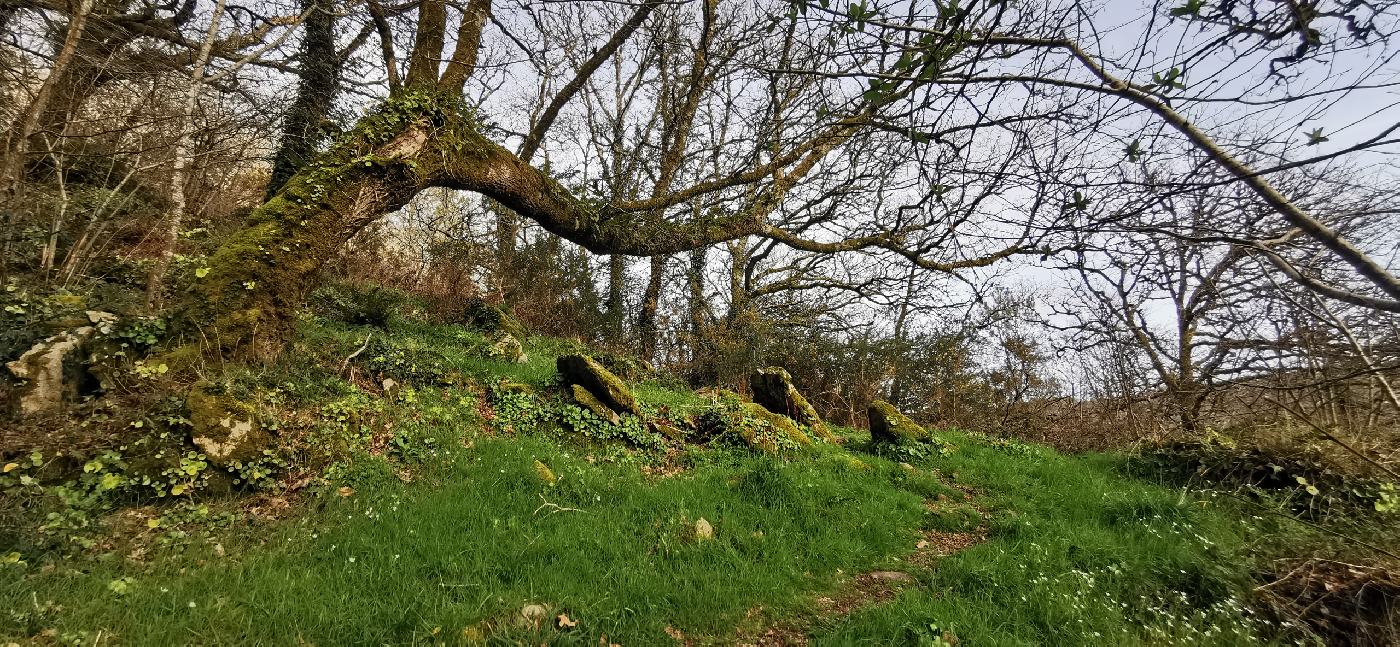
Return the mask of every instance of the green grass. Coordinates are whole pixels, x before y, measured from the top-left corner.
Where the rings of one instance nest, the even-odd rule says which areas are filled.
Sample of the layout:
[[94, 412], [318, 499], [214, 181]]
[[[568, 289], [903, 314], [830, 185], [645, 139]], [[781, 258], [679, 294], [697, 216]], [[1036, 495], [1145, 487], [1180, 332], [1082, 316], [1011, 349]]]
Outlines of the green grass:
[[[77, 644], [457, 644], [478, 638], [501, 644], [599, 644], [600, 638], [625, 645], [672, 644], [668, 628], [707, 644], [729, 644], [771, 625], [807, 633], [819, 644], [932, 644], [946, 630], [966, 645], [1254, 644], [1266, 629], [1238, 606], [1246, 587], [1248, 528], [1187, 494], [1122, 476], [1121, 460], [1110, 456], [1065, 457], [1050, 450], [947, 433], [957, 450], [920, 461], [915, 470], [862, 450], [861, 432], [841, 428], [847, 448], [820, 446], [784, 461], [733, 449], [696, 449], [666, 456], [574, 444], [554, 429], [497, 437], [476, 418], [473, 398], [453, 388], [425, 387], [410, 398], [374, 406], [376, 420], [391, 419], [395, 441], [386, 452], [353, 454], [330, 465], [327, 486], [309, 491], [286, 519], [256, 522], [247, 513], [224, 525], [197, 521], [145, 530], [143, 512], [115, 514], [109, 522], [136, 527], [73, 557], [31, 556], [28, 564], [0, 565], [0, 639], [24, 640], [51, 629], [59, 641]], [[454, 327], [398, 323], [385, 335], [397, 346], [428, 351], [449, 369], [488, 383], [505, 377], [543, 387], [554, 381], [553, 356], [572, 348], [566, 341], [531, 339], [525, 364], [490, 362], [469, 351], [470, 334]], [[822, 616], [817, 597], [839, 595], [855, 573], [901, 569], [916, 579], [898, 595], [843, 615]], [[279, 375], [250, 375], [249, 380], [290, 384], [298, 401], [364, 403], [365, 397], [303, 356]], [[926, 530], [978, 531], [988, 540], [926, 567], [907, 559]], [[334, 363], [361, 345], [367, 329], [317, 322], [299, 342]], [[702, 406], [705, 399], [687, 391], [649, 382], [636, 388], [643, 403], [675, 412]], [[578, 622], [572, 630], [523, 623], [519, 610], [534, 603]], [[234, 498], [209, 504], [217, 513], [248, 506]], [[713, 526], [712, 540], [695, 536], [701, 517]], [[537, 461], [559, 479], [552, 485], [541, 478]], [[978, 493], [968, 506], [955, 486]]]
[[[203, 544], [141, 564], [115, 558], [82, 565], [84, 570], [36, 574], [4, 586], [5, 606], [24, 610], [31, 596], [58, 601], [65, 611], [30, 623], [30, 631], [54, 623], [65, 633], [103, 629], [128, 644], [285, 644], [300, 635], [318, 644], [401, 644], [425, 638], [438, 626], [454, 635], [482, 621], [500, 625], [499, 640], [527, 638], [511, 620], [525, 604], [540, 603], [580, 621], [578, 629], [553, 637], [566, 644], [595, 644], [602, 633], [627, 645], [664, 641], [668, 624], [687, 633], [727, 635], [753, 605], [796, 610], [807, 592], [824, 587], [838, 569], [870, 568], [907, 549], [923, 512], [918, 495], [857, 470], [841, 470], [822, 462], [779, 464], [764, 458], [728, 455], [695, 472], [651, 482], [636, 465], [594, 464], [550, 441], [536, 438], [481, 439], [452, 456], [447, 464], [409, 485], [385, 483], [347, 498], [329, 495], [323, 511], [277, 527], [261, 540], [232, 539], [219, 559]], [[714, 525], [715, 539], [696, 541], [693, 526], [702, 517]], [[560, 477], [552, 488], [540, 480], [533, 465], [538, 459]], [[133, 579], [125, 595], [114, 595], [107, 584], [125, 576]]]
[[929, 624], [953, 632], [968, 645], [1102, 644], [1256, 644], [1266, 632], [1242, 610], [1244, 533], [1221, 514], [1204, 508], [1191, 496], [1119, 476], [1120, 460], [1106, 456], [1070, 458], [1044, 450], [1031, 457], [1006, 453], [963, 440], [957, 452], [939, 463], [959, 481], [986, 493], [981, 504], [993, 514], [989, 540], [947, 559], [892, 603], [862, 610], [821, 633], [820, 644], [895, 644], [930, 634]]

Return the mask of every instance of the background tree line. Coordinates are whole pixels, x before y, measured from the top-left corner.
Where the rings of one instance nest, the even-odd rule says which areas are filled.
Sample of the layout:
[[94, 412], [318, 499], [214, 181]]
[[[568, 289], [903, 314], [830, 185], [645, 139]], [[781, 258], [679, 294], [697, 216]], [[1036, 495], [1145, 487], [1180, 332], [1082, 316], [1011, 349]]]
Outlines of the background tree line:
[[[294, 327], [296, 307], [324, 281], [400, 289], [450, 321], [475, 297], [507, 305], [536, 332], [583, 339], [637, 355], [696, 385], [743, 390], [753, 368], [786, 366], [826, 417], [860, 425], [867, 402], [880, 397], [929, 422], [1084, 446], [1221, 429], [1271, 438], [1322, 438], [1370, 461], [1393, 462], [1397, 443], [1400, 283], [1396, 281], [1396, 112], [1392, 4], [1314, 3], [1300, 15], [1288, 2], [1145, 4], [1109, 36], [1105, 6], [1080, 3], [579, 2], [575, 3], [319, 0], [280, 3], [0, 0], [0, 116], [6, 126], [0, 170], [4, 278], [9, 293], [90, 296], [105, 309], [167, 317], [173, 333], [225, 359], [275, 358]], [[11, 360], [52, 330], [39, 314], [12, 312], [0, 351]]]

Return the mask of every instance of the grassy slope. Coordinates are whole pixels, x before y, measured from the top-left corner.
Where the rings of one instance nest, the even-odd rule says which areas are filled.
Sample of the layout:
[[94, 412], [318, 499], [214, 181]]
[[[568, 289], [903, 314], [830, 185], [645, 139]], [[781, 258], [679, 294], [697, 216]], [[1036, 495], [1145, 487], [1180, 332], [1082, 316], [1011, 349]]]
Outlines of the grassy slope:
[[[1242, 644], [1254, 642], [1255, 625], [1234, 601], [1242, 582], [1243, 528], [1188, 496], [1120, 476], [1113, 457], [1068, 457], [1022, 445], [995, 446], [951, 432], [957, 451], [910, 469], [861, 451], [860, 439], [779, 461], [732, 449], [697, 449], [664, 458], [581, 444], [548, 431], [499, 436], [474, 416], [474, 403], [453, 390], [422, 389], [408, 401], [386, 407], [406, 450], [398, 460], [362, 455], [331, 470], [337, 481], [285, 520], [235, 522], [232, 527], [142, 530], [131, 543], [42, 566], [16, 567], [23, 577], [0, 577], [0, 636], [23, 639], [51, 628], [74, 642], [114, 641], [120, 644], [454, 644], [477, 636], [504, 643], [598, 644], [602, 636], [624, 645], [668, 644], [676, 630], [702, 643], [728, 644], [772, 625], [795, 627], [821, 644], [929, 644], [944, 629], [971, 645], [1187, 643]], [[974, 488], [990, 539], [927, 568], [906, 560], [927, 527], [949, 523], [924, 507], [955, 486]], [[530, 364], [512, 366], [477, 360], [453, 349], [457, 331], [419, 325], [398, 334], [444, 355], [465, 373], [482, 379], [503, 375], [541, 385], [552, 379], [552, 341], [536, 340]], [[839, 593], [854, 573], [905, 570], [917, 579], [890, 601], [825, 618], [813, 600]], [[317, 327], [302, 344], [341, 358], [364, 337], [354, 329]], [[346, 385], [294, 371], [284, 377], [301, 398], [348, 398]], [[532, 628], [517, 620], [526, 604], [541, 604], [578, 622], [574, 629]], [[698, 404], [694, 395], [646, 384], [637, 390], [644, 401], [676, 408]], [[713, 524], [715, 539], [698, 540], [693, 528], [700, 517]], [[540, 479], [537, 460], [559, 477], [553, 486]], [[332, 488], [344, 482], [356, 493], [343, 498]], [[392, 476], [412, 471], [410, 484]]]

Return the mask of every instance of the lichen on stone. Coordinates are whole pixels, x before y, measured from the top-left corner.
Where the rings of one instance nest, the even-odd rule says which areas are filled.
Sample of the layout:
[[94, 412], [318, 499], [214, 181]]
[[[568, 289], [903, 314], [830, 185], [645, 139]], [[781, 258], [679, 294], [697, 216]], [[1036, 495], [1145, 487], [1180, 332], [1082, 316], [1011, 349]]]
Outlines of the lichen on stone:
[[565, 386], [579, 385], [586, 389], [603, 404], [616, 413], [630, 413], [640, 416], [641, 410], [634, 396], [623, 380], [612, 373], [586, 354], [561, 355], [556, 361], [556, 366], [563, 378]]
[[784, 415], [801, 424], [808, 426], [818, 437], [827, 442], [838, 443], [838, 439], [831, 433], [814, 408], [795, 386], [788, 371], [780, 367], [767, 367], [755, 371], [750, 378], [750, 384], [755, 402], [772, 412]]
[[21, 414], [28, 415], [61, 409], [66, 400], [76, 397], [78, 389], [74, 375], [72, 357], [97, 330], [91, 326], [86, 326], [62, 332], [36, 344], [17, 359], [6, 365], [14, 376], [26, 381], [20, 396]]
[[790, 418], [784, 415], [772, 412], [757, 403], [742, 403], [741, 408], [744, 415], [752, 420], [760, 422], [760, 425], [744, 424], [739, 428], [750, 445], [770, 453], [778, 453], [780, 447], [776, 438], [769, 436], [764, 432], [780, 435], [799, 447], [806, 447], [813, 444], [812, 439]]
[[575, 403], [602, 419], [619, 425], [621, 421], [617, 412], [610, 408], [580, 384], [572, 384], [569, 388]]
[[271, 445], [272, 438], [260, 425], [253, 407], [248, 403], [222, 392], [218, 386], [206, 381], [201, 381], [192, 387], [186, 400], [190, 413], [192, 443], [202, 451], [211, 464], [222, 466], [254, 460], [262, 456], [262, 451]]
[[513, 335], [504, 331], [497, 331], [491, 339], [490, 343], [485, 347], [484, 352], [487, 358], [499, 361], [514, 363], [524, 363], [528, 362], [528, 356], [524, 351], [520, 341]]
[[930, 439], [930, 433], [889, 403], [882, 400], [874, 400], [868, 409], [871, 437], [873, 443], [892, 443], [925, 441]]

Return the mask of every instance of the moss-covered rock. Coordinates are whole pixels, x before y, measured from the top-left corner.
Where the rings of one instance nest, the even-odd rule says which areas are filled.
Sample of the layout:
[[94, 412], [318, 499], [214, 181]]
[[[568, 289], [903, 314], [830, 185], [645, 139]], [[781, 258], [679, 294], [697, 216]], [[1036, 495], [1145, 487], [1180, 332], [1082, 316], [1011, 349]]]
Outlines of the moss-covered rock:
[[248, 462], [261, 457], [263, 450], [271, 445], [272, 437], [259, 425], [252, 405], [226, 394], [217, 386], [203, 380], [193, 386], [187, 398], [192, 428], [191, 440], [203, 453], [211, 464], [223, 467], [238, 462]]
[[498, 331], [493, 334], [483, 352], [487, 358], [499, 361], [515, 363], [524, 363], [528, 361], [528, 357], [518, 339], [513, 335], [504, 331]]
[[663, 421], [649, 421], [648, 424], [651, 429], [656, 432], [675, 442], [685, 442], [687, 439], [687, 433], [681, 428]]
[[812, 439], [791, 419], [783, 415], [774, 413], [755, 403], [728, 399], [700, 414], [696, 421], [695, 441], [708, 442], [728, 436], [754, 449], [770, 454], [778, 454], [785, 450], [795, 450], [812, 445]]
[[744, 403], [740, 406], [744, 416], [761, 424], [742, 424], [739, 429], [740, 433], [750, 445], [767, 453], [778, 453], [783, 447], [783, 438], [799, 447], [806, 447], [812, 445], [813, 440], [788, 416], [772, 412], [757, 403]]
[[556, 361], [556, 367], [562, 376], [566, 386], [579, 385], [584, 388], [610, 409], [618, 413], [630, 413], [640, 416], [641, 410], [634, 396], [623, 380], [611, 372], [586, 354], [561, 355]]
[[19, 401], [21, 413], [27, 415], [60, 410], [66, 402], [77, 398], [81, 380], [86, 373], [77, 357], [86, 341], [91, 338], [96, 329], [90, 326], [86, 326], [62, 332], [36, 344], [17, 359], [6, 365], [14, 376], [26, 381], [21, 389]]
[[827, 442], [835, 443], [839, 442], [826, 426], [810, 403], [793, 384], [791, 376], [785, 369], [778, 367], [770, 367], [756, 370], [749, 378], [754, 401], [771, 412], [786, 416], [797, 422], [808, 426], [818, 437]]
[[469, 300], [463, 311], [461, 324], [467, 327], [490, 335], [496, 333], [505, 333], [517, 340], [525, 340], [528, 336], [528, 330], [502, 306], [489, 303], [478, 296]]
[[514, 381], [507, 379], [502, 379], [496, 386], [494, 390], [496, 394], [515, 394], [534, 395], [536, 392], [533, 386], [526, 383]]
[[610, 408], [580, 384], [572, 384], [569, 388], [575, 403], [602, 419], [619, 425], [621, 421], [617, 412]]
[[920, 426], [889, 403], [882, 400], [876, 400], [870, 404], [868, 411], [871, 436], [873, 443], [896, 443], [910, 441], [927, 441], [930, 437], [929, 432]]

